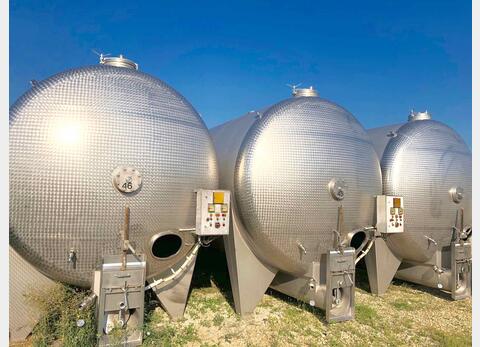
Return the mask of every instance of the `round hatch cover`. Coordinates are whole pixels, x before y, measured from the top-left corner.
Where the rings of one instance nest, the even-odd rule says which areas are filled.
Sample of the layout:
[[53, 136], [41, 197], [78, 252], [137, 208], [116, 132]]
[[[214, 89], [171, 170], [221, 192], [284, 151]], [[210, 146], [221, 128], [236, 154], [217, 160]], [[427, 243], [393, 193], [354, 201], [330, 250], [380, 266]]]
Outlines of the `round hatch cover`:
[[123, 193], [131, 193], [135, 192], [141, 188], [142, 179], [141, 175], [139, 171], [132, 167], [124, 166], [118, 166], [113, 172], [113, 184], [115, 188], [119, 191]]
[[344, 180], [342, 179], [333, 178], [329, 183], [328, 186], [331, 196], [336, 200], [343, 200], [345, 195], [345, 191], [346, 185]]
[[456, 203], [460, 203], [464, 196], [464, 189], [461, 187], [454, 187], [450, 189], [450, 194], [452, 198], [452, 200]]

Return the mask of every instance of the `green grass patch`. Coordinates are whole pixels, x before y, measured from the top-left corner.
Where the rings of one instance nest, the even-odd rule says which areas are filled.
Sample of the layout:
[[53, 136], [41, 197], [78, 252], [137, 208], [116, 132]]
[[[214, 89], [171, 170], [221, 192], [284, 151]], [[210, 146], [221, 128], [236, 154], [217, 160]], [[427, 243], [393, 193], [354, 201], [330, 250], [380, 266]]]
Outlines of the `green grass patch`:
[[199, 341], [195, 327], [191, 324], [184, 327], [175, 327], [169, 324], [164, 325], [166, 326], [156, 327], [151, 327], [147, 326], [145, 330], [145, 337], [143, 343], [144, 346], [160, 346], [164, 347], [185, 346], [186, 344]]
[[391, 305], [395, 308], [399, 310], [409, 311], [413, 311], [417, 309], [416, 308], [414, 304], [410, 302], [408, 302], [404, 300], [395, 300]]
[[373, 325], [376, 320], [378, 320], [379, 317], [377, 313], [374, 308], [371, 307], [363, 304], [359, 304], [357, 303], [355, 307], [355, 319], [359, 322], [363, 324], [369, 325]]
[[447, 333], [437, 329], [427, 329], [428, 334], [427, 335], [441, 346], [446, 347], [455, 347], [472, 346], [472, 342], [471, 337], [464, 334], [459, 334], [452, 332]]
[[[32, 345], [40, 347], [47, 346], [51, 346], [57, 339], [63, 347], [78, 346], [95, 346], [97, 337], [94, 314], [94, 305], [83, 310], [79, 310], [79, 305], [89, 293], [86, 291], [76, 291], [69, 287], [58, 283], [46, 292], [38, 293], [34, 291], [29, 292], [26, 296], [26, 301], [37, 307], [41, 314], [38, 324], [34, 328], [32, 334]], [[84, 320], [84, 324], [81, 328], [77, 326], [77, 320]]]
[[194, 306], [196, 309], [202, 313], [206, 313], [208, 311], [216, 312], [220, 310], [224, 303], [226, 304], [226, 301], [221, 297], [217, 295], [218, 296], [212, 296], [210, 295], [206, 296], [202, 296], [197, 293], [193, 299], [192, 299], [190, 304]]

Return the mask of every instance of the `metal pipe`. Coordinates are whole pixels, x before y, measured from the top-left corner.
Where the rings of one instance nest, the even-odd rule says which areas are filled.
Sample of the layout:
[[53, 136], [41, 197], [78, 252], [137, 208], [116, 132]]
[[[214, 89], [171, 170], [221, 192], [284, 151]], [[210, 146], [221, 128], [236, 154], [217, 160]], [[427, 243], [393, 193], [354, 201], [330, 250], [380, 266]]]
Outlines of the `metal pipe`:
[[93, 304], [95, 303], [97, 296], [95, 293], [93, 293], [88, 296], [80, 303], [79, 308], [81, 310], [83, 310], [89, 307]]
[[370, 250], [374, 243], [375, 239], [376, 238], [371, 238], [373, 239], [370, 239], [366, 247], [360, 251], [360, 256], [357, 257], [355, 261], [355, 265], [364, 257], [365, 257]]
[[130, 209], [127, 205], [125, 208], [124, 219], [124, 225], [122, 237], [123, 241], [122, 252], [122, 261], [121, 269], [122, 271], [126, 270], [127, 261], [127, 257], [129, 249], [129, 235], [130, 213]]
[[201, 245], [198, 241], [195, 246], [190, 253], [186, 258], [185, 262], [176, 270], [171, 269], [172, 273], [172, 275], [156, 280], [145, 287], [145, 291], [146, 290], [156, 287], [162, 283], [170, 281], [176, 278], [177, 278], [178, 275], [182, 273], [187, 269], [189, 265], [196, 255]]
[[460, 210], [460, 230], [463, 231], [464, 227], [464, 210], [463, 206]]

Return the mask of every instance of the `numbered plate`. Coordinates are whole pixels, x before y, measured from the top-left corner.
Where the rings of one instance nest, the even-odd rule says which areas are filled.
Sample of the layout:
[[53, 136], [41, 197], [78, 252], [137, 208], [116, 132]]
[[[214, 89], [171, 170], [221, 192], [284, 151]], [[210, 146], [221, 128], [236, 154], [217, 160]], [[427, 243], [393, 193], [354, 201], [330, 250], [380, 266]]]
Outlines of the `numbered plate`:
[[142, 182], [142, 177], [139, 171], [132, 167], [124, 166], [120, 166], [115, 169], [112, 174], [113, 184], [115, 188], [119, 191], [123, 193], [132, 193], [137, 191], [141, 188]]

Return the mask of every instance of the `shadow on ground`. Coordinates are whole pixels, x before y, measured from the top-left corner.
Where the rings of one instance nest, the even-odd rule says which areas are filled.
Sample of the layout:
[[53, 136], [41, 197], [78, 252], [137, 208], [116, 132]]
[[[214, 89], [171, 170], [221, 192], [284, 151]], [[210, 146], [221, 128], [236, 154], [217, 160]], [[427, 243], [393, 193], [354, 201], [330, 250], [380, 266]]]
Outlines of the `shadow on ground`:
[[212, 282], [219, 289], [221, 293], [233, 309], [234, 305], [233, 298], [225, 253], [212, 246], [200, 249], [192, 279], [191, 287], [190, 291], [195, 288], [201, 288], [212, 287]]
[[[390, 285], [394, 285], [408, 288], [413, 290], [417, 290], [445, 300], [452, 301], [451, 294], [448, 292], [435, 288], [426, 287], [421, 285], [394, 278]], [[368, 276], [363, 258], [356, 267], [356, 287], [369, 293], [370, 293], [370, 287], [368, 279]]]
[[[196, 265], [192, 280], [191, 290], [195, 288], [200, 288], [211, 287], [212, 281], [217, 286], [221, 293], [232, 308], [234, 310], [235, 309], [225, 253], [217, 248], [213, 247], [202, 248], [198, 256]], [[284, 294], [269, 288], [266, 292], [266, 294], [283, 301], [294, 307], [304, 309], [312, 313], [321, 321], [327, 325], [324, 311], [316, 307], [313, 307], [308, 304]]]

